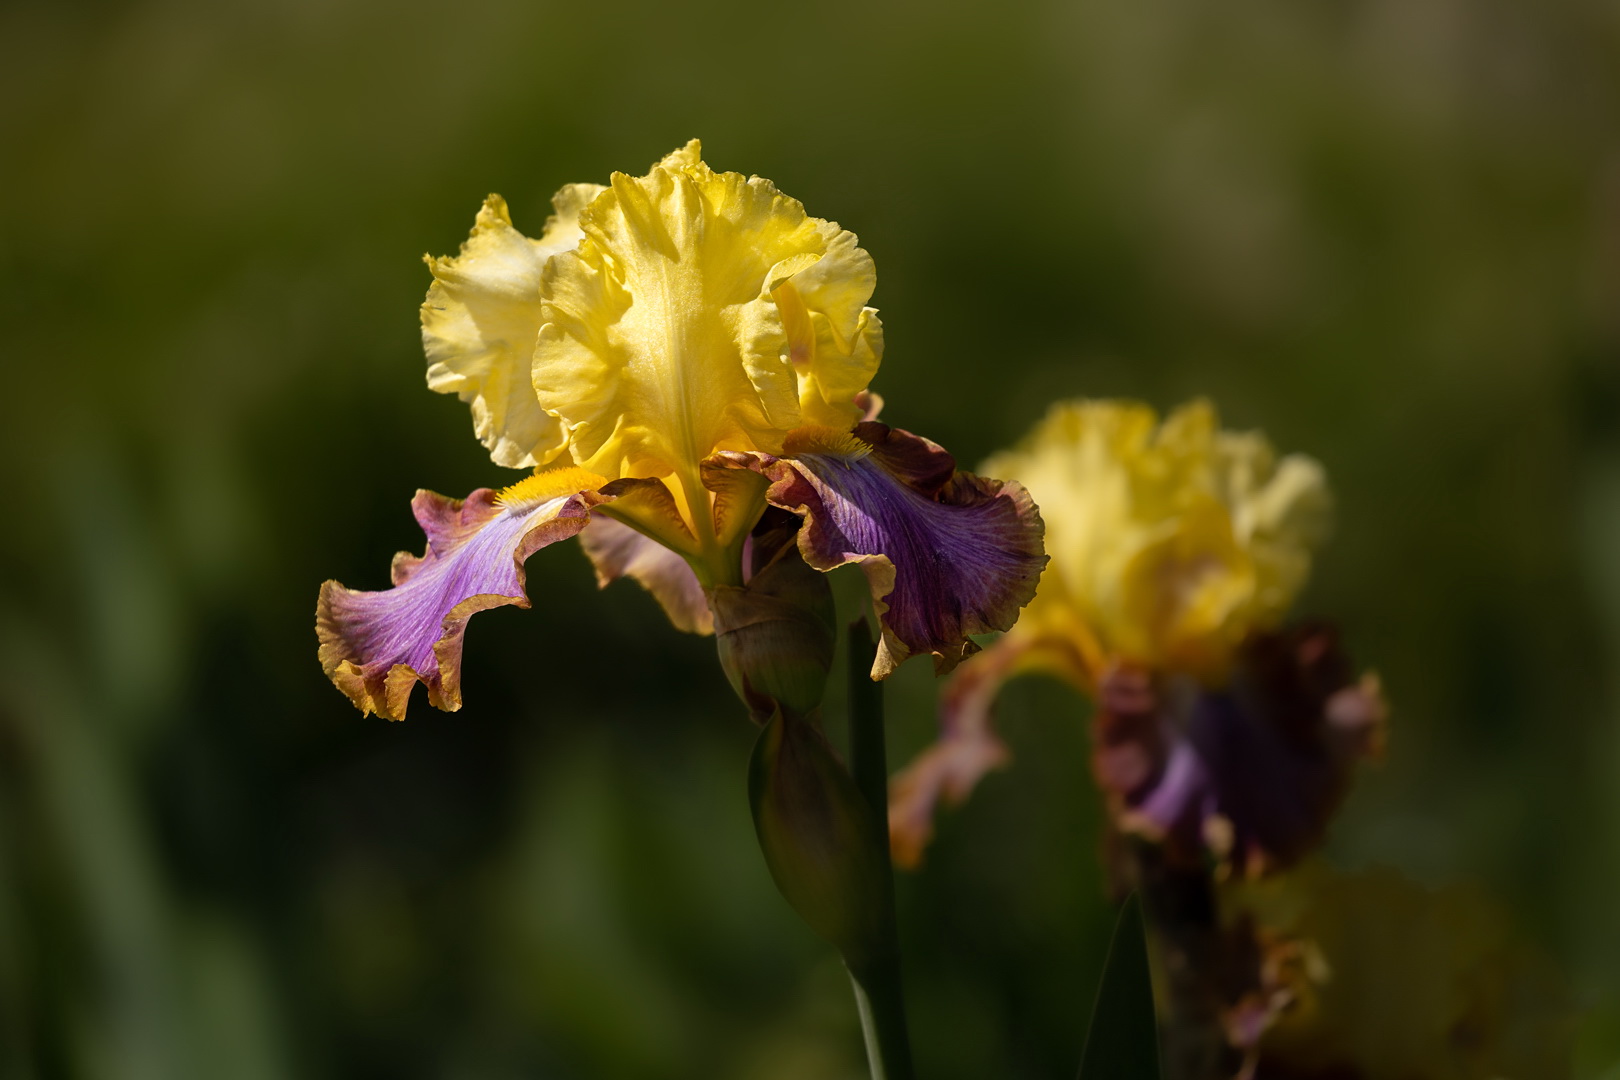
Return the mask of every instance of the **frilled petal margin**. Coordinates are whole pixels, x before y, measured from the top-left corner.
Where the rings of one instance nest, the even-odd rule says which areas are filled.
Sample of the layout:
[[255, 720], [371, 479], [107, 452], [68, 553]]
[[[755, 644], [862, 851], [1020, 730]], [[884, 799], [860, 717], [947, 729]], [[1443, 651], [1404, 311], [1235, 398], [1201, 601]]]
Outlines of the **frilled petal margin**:
[[894, 776], [890, 784], [889, 821], [891, 852], [894, 863], [905, 870], [917, 867], [934, 834], [934, 818], [940, 803], [955, 807], [967, 799], [983, 775], [1008, 763], [1011, 753], [993, 729], [994, 703], [1005, 681], [1031, 670], [1055, 674], [1082, 689], [1086, 686], [1086, 663], [1068, 641], [1021, 635], [1022, 625], [957, 670], [940, 695], [940, 739]]
[[329, 580], [321, 587], [316, 614], [320, 661], [329, 678], [367, 715], [374, 712], [391, 720], [403, 719], [414, 683], [426, 683], [431, 705], [449, 712], [460, 708], [460, 661], [467, 620], [479, 611], [510, 604], [526, 608], [524, 561], [538, 549], [581, 532], [588, 522], [591, 507], [607, 499], [595, 491], [606, 481], [582, 469], [566, 468], [536, 475], [499, 492], [480, 488], [461, 501], [420, 490], [412, 501], [413, 513], [429, 539], [423, 556], [399, 553], [392, 564], [393, 588], [375, 592], [355, 591]]
[[1200, 861], [1206, 850], [1250, 876], [1296, 862], [1319, 842], [1332, 814], [1346, 795], [1356, 762], [1382, 754], [1387, 712], [1375, 675], [1356, 679], [1332, 629], [1314, 624], [1251, 637], [1240, 652], [1230, 688], [1179, 695], [1156, 684], [1142, 671], [1121, 667], [1103, 678], [1094, 730], [1094, 771], [1111, 804], [1115, 823], [1123, 831], [1165, 844], [1173, 859]]
[[688, 633], [711, 634], [714, 628], [713, 618], [701, 584], [686, 560], [670, 548], [622, 523], [597, 514], [579, 536], [581, 545], [593, 564], [599, 586], [604, 588], [621, 577], [630, 576], [653, 595], [677, 629]]
[[851, 562], [862, 566], [883, 631], [871, 677], [882, 680], [910, 654], [933, 653], [937, 673], [946, 672], [978, 648], [969, 635], [1008, 629], [1034, 594], [1046, 558], [1042, 546], [1043, 526], [1034, 503], [1022, 486], [956, 471], [953, 457], [933, 442], [877, 422], [862, 422], [848, 434], [825, 428], [801, 428], [787, 434], [782, 457], [759, 453], [725, 452], [706, 461], [705, 469], [748, 468], [773, 481], [765, 495], [771, 504], [806, 517], [797, 542], [805, 562], [823, 572]]
[[550, 256], [574, 248], [581, 237], [578, 215], [603, 189], [595, 184], [567, 185], [552, 199], [556, 210], [538, 241], [524, 236], [514, 228], [504, 199], [491, 194], [477, 216], [473, 230], [457, 257], [426, 259], [434, 280], [421, 310], [423, 341], [428, 361], [428, 387], [442, 393], [455, 393], [471, 404], [476, 433], [498, 465], [522, 468], [553, 458], [568, 440], [561, 423], [542, 409], [532, 387], [530, 370], [538, 332], [545, 320], [541, 317], [539, 288], [543, 269]]

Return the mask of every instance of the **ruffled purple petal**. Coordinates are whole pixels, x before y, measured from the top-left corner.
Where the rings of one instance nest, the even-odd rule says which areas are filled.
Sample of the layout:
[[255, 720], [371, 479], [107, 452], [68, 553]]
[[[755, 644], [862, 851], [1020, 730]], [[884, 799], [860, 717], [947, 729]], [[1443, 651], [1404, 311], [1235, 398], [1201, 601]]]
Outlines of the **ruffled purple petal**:
[[850, 435], [823, 429], [800, 429], [786, 437], [783, 457], [727, 452], [710, 461], [761, 472], [773, 481], [766, 498], [773, 504], [807, 518], [798, 540], [805, 562], [823, 571], [856, 562], [866, 574], [883, 631], [872, 678], [883, 679], [903, 660], [914, 653], [933, 653], [937, 672], [946, 672], [977, 649], [969, 635], [1008, 629], [1031, 598], [1044, 565], [1043, 526], [1033, 501], [1020, 485], [957, 472], [951, 455], [929, 441], [880, 423], [863, 422]]
[[462, 501], [421, 490], [412, 501], [413, 512], [429, 541], [423, 556], [397, 555], [392, 566], [393, 588], [372, 592], [351, 590], [332, 580], [322, 586], [316, 611], [321, 663], [329, 678], [365, 713], [403, 720], [413, 685], [425, 683], [431, 705], [450, 712], [460, 708], [460, 660], [467, 620], [476, 612], [509, 604], [528, 608], [523, 562], [538, 549], [581, 532], [589, 518], [590, 507], [603, 499], [592, 490], [602, 479], [572, 468], [538, 476], [499, 493], [481, 488]]
[[1253, 636], [1242, 648], [1231, 684], [1220, 692], [1155, 682], [1141, 669], [1118, 668], [1103, 677], [1094, 732], [1093, 771], [1111, 803], [1115, 823], [1121, 830], [1166, 844], [1175, 858], [1197, 860], [1206, 850], [1251, 874], [1293, 864], [1319, 843], [1330, 818], [1346, 795], [1356, 761], [1381, 754], [1387, 712], [1375, 676], [1356, 680], [1332, 630], [1322, 625]]

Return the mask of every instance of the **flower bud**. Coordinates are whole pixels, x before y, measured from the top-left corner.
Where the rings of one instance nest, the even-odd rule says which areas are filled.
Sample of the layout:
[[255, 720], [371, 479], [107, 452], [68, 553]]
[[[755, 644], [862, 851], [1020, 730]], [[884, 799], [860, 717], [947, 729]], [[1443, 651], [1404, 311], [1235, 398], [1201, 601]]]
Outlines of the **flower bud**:
[[811, 721], [776, 713], [769, 719], [756, 744], [750, 766], [749, 792], [759, 843], [777, 888], [814, 932], [838, 948], [853, 969], [880, 955], [885, 940], [886, 830], [819, 729]]
[[732, 687], [749, 708], [755, 722], [764, 724], [776, 708], [791, 717], [805, 717], [819, 705], [833, 658], [836, 632], [834, 600], [823, 574], [805, 565], [790, 537], [771, 560], [744, 586], [715, 586], [708, 590], [720, 660]]

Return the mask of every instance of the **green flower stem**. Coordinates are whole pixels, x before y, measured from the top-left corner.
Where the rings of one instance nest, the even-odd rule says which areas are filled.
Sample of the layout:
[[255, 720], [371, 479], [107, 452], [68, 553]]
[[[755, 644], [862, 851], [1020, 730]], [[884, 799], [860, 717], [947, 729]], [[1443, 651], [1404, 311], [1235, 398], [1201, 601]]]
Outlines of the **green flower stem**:
[[864, 1033], [872, 1080], [912, 1080], [913, 1070], [903, 993], [892, 869], [887, 851], [888, 789], [882, 687], [868, 675], [877, 649], [865, 617], [852, 623], [849, 630], [849, 708], [850, 770], [857, 788], [874, 811], [872, 820], [882, 835], [875, 838], [883, 853], [879, 946], [870, 957], [846, 957]]
[[1133, 839], [1124, 846], [1130, 875], [1142, 901], [1144, 916], [1165, 977], [1165, 1014], [1162, 1022], [1163, 1068], [1166, 1080], [1201, 1080], [1239, 1075], [1243, 1056], [1229, 1044], [1223, 1023], [1224, 991], [1220, 976], [1231, 969], [1230, 948], [1220, 928], [1214, 879], [1208, 868], [1176, 866], [1157, 845]]
[[862, 1024], [872, 1080], [912, 1080], [913, 1072], [901, 984], [899, 956], [894, 954], [881, 962], [849, 968], [858, 1010]]

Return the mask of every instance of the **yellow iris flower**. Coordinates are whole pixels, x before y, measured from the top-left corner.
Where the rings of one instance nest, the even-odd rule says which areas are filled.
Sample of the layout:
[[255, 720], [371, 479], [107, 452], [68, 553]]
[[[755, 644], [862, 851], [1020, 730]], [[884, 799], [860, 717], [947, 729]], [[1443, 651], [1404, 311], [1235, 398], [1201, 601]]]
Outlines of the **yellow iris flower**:
[[427, 260], [434, 280], [421, 313], [430, 387], [470, 403], [476, 432], [497, 465], [537, 470], [525, 481], [458, 500], [420, 492], [413, 507], [430, 543], [424, 555], [396, 558], [392, 589], [362, 593], [328, 581], [316, 610], [323, 668], [362, 710], [399, 719], [418, 680], [438, 708], [459, 708], [459, 658], [465, 623], [477, 611], [504, 604], [527, 606], [522, 562], [537, 548], [579, 534], [603, 584], [627, 575], [647, 586], [682, 630], [713, 630], [712, 591], [745, 584], [747, 539], [769, 504], [804, 518], [795, 540], [805, 562], [819, 570], [857, 563], [869, 580], [883, 635], [873, 676], [880, 679], [909, 654], [931, 652], [943, 671], [976, 649], [969, 635], [1008, 628], [1032, 594], [1043, 563], [1039, 514], [1021, 487], [957, 472], [948, 453], [926, 440], [875, 421], [877, 399], [866, 391], [882, 355], [882, 327], [869, 301], [876, 283], [873, 261], [849, 231], [811, 215], [767, 180], [711, 170], [694, 140], [639, 175], [614, 174], [609, 184], [563, 187], [539, 240], [518, 232], [498, 195], [487, 199], [459, 256]]
[[1313, 550], [1325, 536], [1331, 503], [1321, 465], [1300, 454], [1279, 458], [1261, 433], [1222, 431], [1214, 408], [1203, 399], [1179, 407], [1160, 423], [1151, 407], [1134, 402], [1078, 400], [1056, 404], [1022, 443], [987, 460], [983, 472], [1020, 479], [1041, 504], [1052, 562], [1036, 597], [1010, 637], [1070, 649], [1074, 662], [1062, 673], [1090, 688], [1107, 665], [1121, 660], [1154, 669], [1185, 671], [1209, 682], [1220, 682], [1236, 648], [1253, 629], [1276, 626], [1307, 579]]
[[[1151, 408], [1135, 402], [1078, 400], [1056, 404], [1022, 443], [988, 460], [985, 471], [1020, 480], [1041, 503], [1051, 561], [1036, 596], [1015, 627], [954, 678], [942, 695], [940, 739], [896, 778], [891, 801], [891, 836], [898, 862], [915, 864], [930, 836], [938, 800], [962, 801], [985, 772], [1005, 762], [1008, 752], [990, 726], [994, 701], [1005, 680], [1031, 670], [1055, 674], [1099, 701], [1099, 717], [1129, 712], [1158, 697], [1151, 689], [1162, 676], [1181, 677], [1212, 691], [1223, 689], [1243, 648], [1278, 625], [1308, 576], [1313, 551], [1326, 533], [1330, 502], [1322, 467], [1302, 455], [1278, 458], [1264, 435], [1223, 431], [1209, 402], [1195, 400], [1160, 421]], [[1126, 775], [1135, 798], [1145, 798], [1150, 761], [1164, 765], [1156, 711], [1150, 708], [1129, 731], [1128, 754], [1111, 756], [1103, 735], [1096, 735], [1097, 765], [1107, 787]], [[1373, 683], [1344, 697], [1349, 751], [1322, 751], [1333, 772], [1377, 743], [1383, 708]], [[1150, 811], [1177, 812], [1219, 777], [1185, 754]], [[1305, 636], [1297, 662], [1309, 669], [1313, 637]], [[1154, 749], [1137, 755], [1143, 741]]]
[[[736, 576], [734, 551], [762, 504], [755, 491], [728, 502], [703, 483], [702, 463], [721, 450], [781, 454], [787, 433], [808, 424], [846, 432], [862, 417], [856, 400], [877, 370], [882, 350], [881, 324], [869, 301], [876, 281], [874, 262], [849, 231], [812, 216], [766, 179], [712, 171], [694, 139], [638, 177], [615, 173], [609, 186], [569, 185], [555, 199], [556, 212], [537, 241], [516, 232], [499, 197], [489, 198], [460, 257], [428, 260], [436, 281], [422, 310], [431, 387], [472, 402], [476, 431], [499, 465], [546, 467], [562, 458], [608, 480], [660, 478], [670, 499], [656, 489], [601, 510], [687, 557], [704, 583], [729, 582]], [[738, 477], [733, 483], [763, 490], [763, 485]]]

